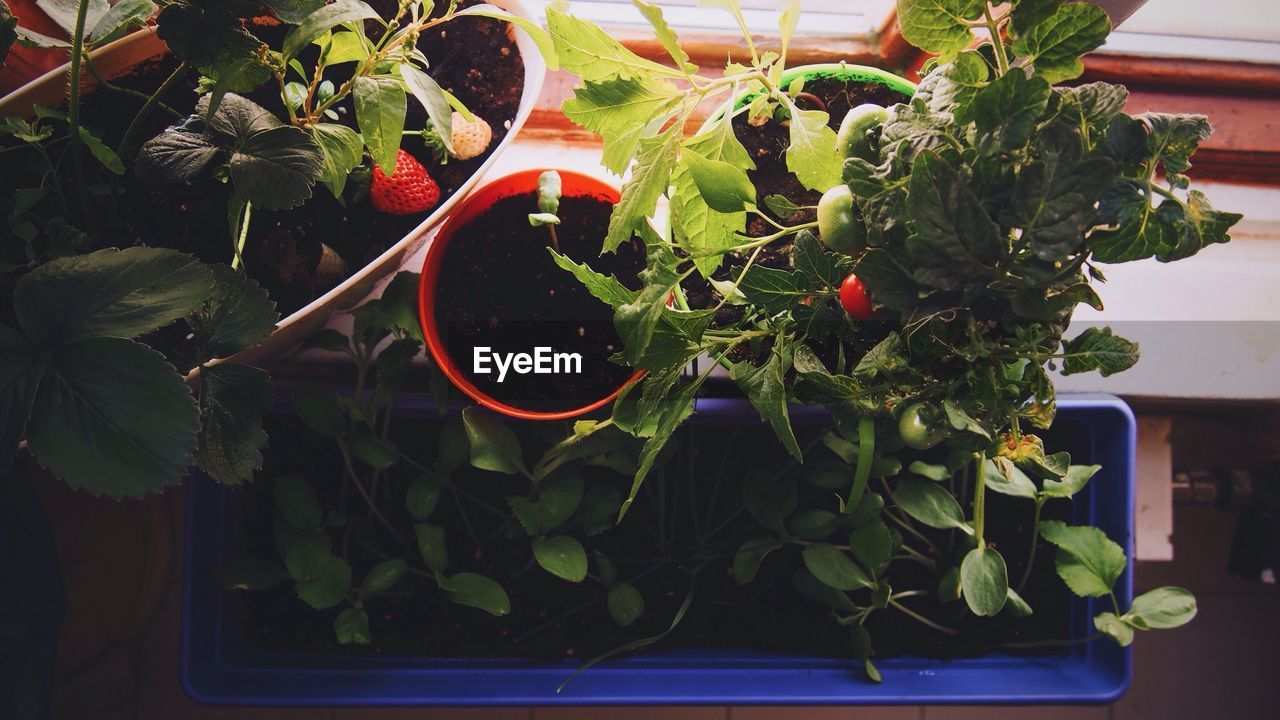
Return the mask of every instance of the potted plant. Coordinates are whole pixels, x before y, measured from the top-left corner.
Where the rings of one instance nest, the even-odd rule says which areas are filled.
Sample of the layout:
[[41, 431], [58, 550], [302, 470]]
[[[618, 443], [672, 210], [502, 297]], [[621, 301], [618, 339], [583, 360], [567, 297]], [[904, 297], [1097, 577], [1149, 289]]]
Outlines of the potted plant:
[[[475, 182], [527, 116], [545, 69], [535, 45], [547, 40], [517, 4], [381, 2], [382, 12], [359, 0], [247, 3], [196, 1], [108, 3], [86, 0], [75, 3], [40, 3], [68, 28], [70, 63], [0, 99], [0, 128], [5, 146], [3, 284], [14, 300], [0, 323], [21, 329], [5, 347], [5, 362], [25, 369], [19, 397], [4, 421], [5, 457], [23, 440], [41, 462], [70, 483], [119, 498], [177, 483], [192, 460], [223, 482], [240, 483], [251, 478], [266, 440], [257, 418], [268, 375], [247, 365], [285, 350], [316, 328], [334, 307], [351, 306], [399, 261]], [[86, 412], [60, 421], [87, 442], [41, 440], [41, 428], [50, 427], [40, 408], [57, 406], [49, 362], [30, 360], [87, 337], [139, 339], [97, 365], [139, 407], [124, 405], [125, 422], [98, 423], [116, 413], [80, 384], [72, 384]], [[70, 321], [35, 306], [83, 303]], [[138, 409], [157, 388], [168, 388], [164, 403], [155, 397], [150, 416]], [[203, 373], [197, 399], [179, 386]], [[39, 44], [44, 36], [22, 29], [18, 41]], [[158, 10], [156, 27], [128, 34]], [[154, 359], [139, 361], [144, 345], [156, 351]], [[184, 317], [193, 333], [171, 326]]]
[[[481, 405], [515, 417], [549, 420], [578, 416], [608, 404], [635, 375], [610, 359], [620, 344], [610, 308], [577, 283], [565, 283], [560, 267], [572, 268], [592, 256], [619, 195], [615, 187], [580, 173], [528, 170], [497, 179], [467, 198], [433, 238], [427, 250], [421, 277], [420, 310], [427, 345], [435, 362], [452, 384]], [[601, 269], [610, 276], [610, 291], [626, 295], [646, 262], [639, 242], [620, 249]], [[488, 290], [475, 292], [478, 283]]]
[[[358, 309], [351, 338], [328, 332], [315, 342], [348, 352], [357, 368], [355, 393], [308, 389], [294, 396], [291, 411], [312, 433], [244, 494], [198, 483], [190, 508], [185, 681], [196, 698], [223, 703], [356, 704], [1107, 702], [1124, 692], [1134, 632], [1180, 626], [1195, 616], [1195, 599], [1178, 587], [1131, 596], [1133, 415], [1115, 398], [1055, 398], [1049, 370], [1118, 372], [1137, 361], [1137, 346], [1102, 329], [1063, 341], [1073, 306], [1096, 300], [1102, 264], [1153, 256], [1173, 261], [1220, 241], [1239, 216], [1212, 210], [1183, 174], [1208, 125], [1198, 116], [1124, 115], [1124, 89], [1112, 85], [1054, 86], [1079, 72], [1078, 56], [1103, 42], [1110, 25], [1098, 9], [1080, 3], [964, 7], [954, 16], [931, 4], [902, 0], [903, 35], [940, 55], [908, 102], [861, 109], [847, 125], [803, 104], [804, 85], [783, 82], [785, 53], [761, 53], [746, 36], [752, 64], [729, 67], [725, 80], [698, 77], [655, 7], [638, 1], [675, 67], [645, 61], [555, 3], [546, 14], [562, 65], [585, 80], [564, 111], [605, 136], [605, 166], [630, 171], [603, 237], [605, 252], [643, 241], [647, 257], [639, 291], [624, 287], [588, 262], [548, 255], [613, 311], [622, 362], [645, 374], [621, 391], [609, 411], [571, 424], [508, 424], [475, 408], [429, 421], [430, 406], [396, 391], [419, 341], [403, 310], [406, 280], [388, 298]], [[754, 105], [787, 131], [784, 161], [806, 189], [836, 196], [813, 207], [760, 198], [731, 119]], [[724, 92], [727, 110], [686, 141], [682, 132], [698, 100]], [[654, 233], [651, 217], [670, 187], [672, 235]], [[531, 175], [513, 222], [521, 228], [537, 207]], [[749, 236], [745, 220], [764, 206], [773, 231]], [[709, 357], [725, 365], [736, 392], [715, 383]], [[711, 285], [709, 307], [691, 302], [696, 280]], [[766, 250], [783, 245], [785, 268], [761, 263]], [[780, 16], [784, 44], [796, 17], [793, 3]], [[216, 592], [213, 568], [222, 587], [262, 590], [245, 595]], [[970, 49], [975, 24], [995, 38]], [[352, 646], [368, 643], [373, 657], [353, 657]], [[791, 221], [797, 210], [817, 211], [814, 220]], [[749, 406], [763, 422], [741, 422]], [[754, 99], [730, 106], [743, 89]]]

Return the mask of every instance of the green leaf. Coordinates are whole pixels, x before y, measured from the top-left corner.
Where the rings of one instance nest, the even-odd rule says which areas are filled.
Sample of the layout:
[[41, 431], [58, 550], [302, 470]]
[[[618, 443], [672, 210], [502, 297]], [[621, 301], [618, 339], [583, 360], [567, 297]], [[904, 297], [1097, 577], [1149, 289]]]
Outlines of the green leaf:
[[328, 438], [340, 438], [347, 432], [347, 418], [329, 393], [316, 387], [303, 387], [296, 389], [292, 397], [294, 409], [298, 416], [307, 427], [318, 435]]
[[795, 270], [803, 275], [812, 286], [837, 288], [848, 275], [852, 267], [852, 261], [846, 254], [827, 251], [812, 232], [806, 229], [799, 232], [793, 242], [791, 254], [792, 265]]
[[410, 515], [416, 522], [425, 520], [434, 512], [445, 484], [445, 479], [433, 473], [424, 473], [416, 478], [410, 485], [406, 494], [406, 506]]
[[290, 576], [297, 582], [305, 582], [317, 579], [326, 572], [332, 555], [331, 540], [325, 531], [301, 530], [283, 521], [277, 521], [274, 532], [276, 547], [284, 562]]
[[298, 583], [296, 588], [299, 598], [315, 609], [321, 610], [333, 607], [343, 600], [351, 587], [351, 570], [348, 564], [340, 558], [331, 556], [324, 573], [314, 580]]
[[671, 58], [677, 68], [686, 73], [694, 73], [698, 72], [698, 67], [690, 62], [689, 56], [680, 45], [677, 37], [665, 20], [661, 8], [644, 0], [632, 0], [633, 3], [654, 29], [655, 36]]
[[1034, 500], [1037, 496], [1037, 488], [1031, 480], [1007, 458], [999, 457], [992, 459], [984, 459], [981, 465], [981, 472], [983, 472], [987, 489], [1004, 495]]
[[906, 347], [898, 333], [892, 332], [870, 349], [859, 361], [853, 371], [853, 375], [864, 380], [872, 380], [878, 377], [890, 377], [908, 368], [908, 361]]
[[276, 564], [252, 557], [234, 559], [217, 568], [213, 572], [215, 583], [224, 590], [238, 590], [253, 591], [267, 589], [280, 583], [286, 576], [285, 572]]
[[40, 349], [16, 331], [0, 324], [0, 474], [7, 473], [27, 426], [40, 382], [46, 368]]
[[942, 290], [956, 290], [969, 283], [979, 282], [990, 274], [1002, 251], [1002, 241], [999, 228], [988, 215], [981, 201], [961, 175], [939, 156], [931, 153], [920, 153], [913, 162], [907, 202], [911, 232], [906, 241], [907, 254], [915, 269], [913, 275], [916, 280]]
[[518, 27], [531, 37], [543, 57], [548, 69], [554, 71], [560, 69], [558, 57], [552, 40], [540, 25], [526, 18], [511, 13], [489, 4], [478, 4], [457, 11], [456, 16], [469, 15], [476, 15], [505, 21]]
[[385, 469], [393, 466], [399, 462], [401, 456], [397, 447], [392, 441], [361, 432], [357, 432], [348, 437], [345, 441], [351, 453], [355, 458], [376, 469]]
[[784, 519], [794, 511], [797, 503], [797, 488], [795, 478], [788, 474], [773, 474], [763, 468], [753, 466], [747, 472], [742, 491], [745, 506], [749, 513], [760, 525], [780, 533], [785, 532]]
[[1191, 167], [1189, 160], [1200, 144], [1211, 135], [1212, 129], [1205, 115], [1187, 114], [1144, 113], [1134, 117], [1147, 128], [1147, 150], [1148, 156], [1160, 161], [1167, 173], [1184, 173]]
[[454, 151], [452, 143], [452, 111], [445, 92], [431, 76], [409, 63], [402, 63], [400, 67], [401, 75], [407, 88], [424, 108], [432, 125], [445, 148], [450, 154]]
[[269, 297], [267, 291], [245, 273], [237, 271], [225, 265], [212, 265], [213, 285], [202, 306], [189, 319], [195, 341], [201, 349], [200, 356], [205, 359], [229, 356], [254, 346], [271, 334], [279, 317], [275, 304]]
[[445, 578], [440, 578], [441, 588], [445, 590], [449, 598], [453, 603], [483, 610], [499, 617], [509, 614], [511, 607], [507, 592], [495, 581], [482, 575], [468, 572], [464, 572]]
[[407, 564], [402, 558], [395, 558], [380, 562], [370, 569], [361, 585], [359, 592], [363, 599], [389, 590], [402, 580], [408, 572]]
[[909, 472], [925, 477], [936, 482], [944, 481], [953, 476], [951, 472], [945, 465], [929, 464], [919, 460], [911, 462], [908, 468]]
[[756, 191], [745, 171], [732, 164], [718, 160], [705, 158], [689, 148], [682, 154], [680, 162], [687, 165], [690, 175], [704, 201], [712, 210], [722, 213], [736, 213], [756, 204]]
[[191, 183], [217, 156], [220, 150], [206, 134], [175, 127], [163, 132], [144, 143], [139, 150], [135, 163], [135, 170], [138, 176], [150, 182], [165, 183]]
[[407, 106], [405, 90], [398, 81], [388, 78], [357, 77], [354, 82], [353, 95], [356, 117], [361, 135], [375, 163], [389, 176], [393, 174], [404, 128]]
[[660, 195], [666, 191], [676, 161], [675, 152], [682, 136], [680, 124], [676, 123], [657, 136], [642, 138], [639, 142], [639, 149], [631, 177], [622, 187], [620, 200], [615, 207], [611, 216], [607, 235], [603, 245], [603, 252], [613, 252], [617, 247], [631, 238], [654, 212]]
[[86, 22], [87, 38], [93, 44], [99, 46], [119, 38], [134, 28], [143, 26], [156, 10], [156, 4], [150, 0], [120, 0], [106, 12], [91, 26]]
[[231, 178], [237, 195], [263, 209], [282, 210], [294, 207], [311, 197], [313, 184], [320, 178], [323, 168], [323, 155], [320, 147], [310, 134], [296, 128], [284, 126], [250, 134], [232, 153], [229, 161]]
[[640, 80], [665, 77], [683, 77], [684, 73], [638, 56], [593, 23], [582, 20], [566, 12], [567, 6], [562, 3], [553, 3], [546, 8], [546, 23], [558, 57], [560, 69], [566, 70], [587, 82], [596, 82], [615, 79], [633, 79]]
[[619, 175], [625, 173], [642, 140], [653, 136], [661, 125], [659, 121], [677, 111], [686, 100], [686, 96], [669, 81], [618, 78], [597, 82], [590, 82], [576, 89], [573, 97], [566, 101], [562, 108], [565, 116], [577, 124], [602, 136], [604, 148], [601, 163]]
[[1084, 69], [1079, 57], [1102, 45], [1111, 30], [1111, 23], [1105, 11], [1095, 5], [1082, 2], [1069, 2], [1060, 6], [1049, 16], [1029, 27], [1013, 41], [1012, 51], [1019, 58], [1025, 58], [1032, 63], [1036, 75], [1052, 84], [1080, 76]]
[[785, 449], [799, 462], [803, 462], [802, 453], [789, 420], [787, 390], [784, 380], [791, 367], [791, 351], [775, 345], [767, 360], [757, 368], [748, 361], [731, 364], [730, 376], [741, 389], [763, 420], [768, 421]]
[[607, 597], [607, 605], [610, 615], [617, 624], [622, 627], [628, 627], [635, 623], [643, 614], [645, 606], [643, 597], [633, 585], [625, 582], [620, 582], [609, 589]]
[[[252, 79], [258, 84], [269, 78], [269, 69], [257, 63], [257, 53], [263, 43], [248, 32], [240, 18], [222, 12], [217, 8], [185, 3], [167, 3], [157, 19], [159, 36], [176, 56], [186, 61], [206, 76], [216, 77], [227, 69], [247, 61], [252, 62], [259, 68]], [[254, 88], [247, 83], [235, 88], [236, 92], [248, 92]]]
[[1041, 116], [1044, 112], [1051, 94], [1049, 83], [1043, 78], [1038, 76], [1028, 77], [1024, 72], [1009, 72], [975, 92], [970, 110], [979, 135], [980, 147], [989, 142], [994, 150], [1011, 150], [1023, 147], [1030, 139]]
[[124, 166], [118, 155], [99, 138], [82, 125], [79, 129], [80, 141], [89, 149], [91, 153], [107, 170], [116, 175], [122, 175], [124, 171]]
[[1078, 250], [1088, 229], [1095, 223], [1095, 204], [1103, 190], [1111, 184], [1115, 171], [1114, 164], [1106, 157], [1096, 157], [1079, 163], [1055, 153], [1044, 153], [1035, 160], [1023, 166], [1015, 179], [1012, 201], [1003, 220], [1022, 229], [1021, 239], [1029, 243], [1036, 256], [1047, 262], [1062, 260]]
[[1197, 604], [1194, 595], [1189, 591], [1181, 587], [1167, 586], [1154, 589], [1134, 598], [1126, 617], [1131, 616], [1147, 628], [1154, 629], [1170, 629], [1182, 626], [1191, 621], [1197, 615]]
[[1029, 617], [1034, 614], [1033, 608], [1012, 588], [1008, 588], [1005, 610], [1015, 617], [1022, 618]]
[[964, 518], [963, 513], [956, 499], [946, 490], [936, 483], [922, 478], [906, 477], [900, 481], [893, 495], [894, 499], [904, 512], [925, 525], [940, 529], [960, 528], [970, 532]]
[[426, 566], [434, 572], [439, 573], [447, 569], [448, 565], [448, 555], [445, 531], [443, 527], [435, 524], [422, 522], [415, 524], [414, 528], [419, 552]]
[[1126, 370], [1133, 366], [1139, 360], [1139, 349], [1137, 344], [1119, 336], [1114, 335], [1109, 327], [1089, 327], [1077, 337], [1064, 341], [1062, 349], [1063, 353], [1062, 374], [1067, 375], [1096, 370], [1104, 377]]
[[330, 190], [336, 199], [342, 196], [349, 173], [362, 162], [364, 144], [362, 138], [353, 130], [345, 126], [331, 123], [318, 123], [312, 127], [312, 134], [323, 154], [323, 163], [320, 178]]
[[325, 5], [326, 0], [259, 0], [260, 4], [266, 7], [278, 18], [287, 23], [296, 24], [304, 20], [311, 14]]
[[378, 13], [361, 0], [337, 0], [303, 16], [296, 26], [290, 29], [283, 42], [281, 51], [285, 59], [297, 57], [299, 53], [314, 41], [337, 26], [347, 22], [378, 18]]
[[1098, 631], [1111, 637], [1122, 647], [1130, 646], [1134, 638], [1134, 627], [1111, 612], [1102, 612], [1094, 618], [1094, 626]]
[[1058, 574], [1076, 595], [1091, 597], [1109, 596], [1115, 583], [1127, 566], [1127, 561], [1123, 548], [1111, 540], [1098, 528], [1087, 526], [1069, 526], [1059, 521], [1040, 521], [1040, 534], [1049, 542], [1058, 547], [1057, 564]]
[[[670, 180], [674, 190], [670, 199], [673, 228], [679, 245], [695, 256], [693, 262], [703, 276], [709, 278], [721, 265], [725, 256], [713, 253], [734, 247], [742, 242], [741, 235], [746, 229], [746, 212], [741, 210], [729, 213], [713, 211], [701, 192], [687, 163], [677, 163]], [[726, 115], [683, 144], [686, 150], [707, 159], [726, 163], [743, 171], [755, 169], [755, 165], [733, 131], [731, 120]]]
[[1014, 36], [1024, 34], [1048, 18], [1062, 4], [1063, 0], [1019, 0], [1012, 9], [1010, 30]]
[[834, 589], [845, 591], [873, 587], [874, 584], [863, 570], [856, 565], [844, 552], [827, 543], [814, 543], [805, 547], [801, 555], [806, 567], [820, 582]]
[[771, 268], [756, 264], [750, 267], [742, 277], [738, 289], [747, 299], [749, 303], [759, 306], [767, 312], [778, 312], [791, 309], [801, 298], [810, 296], [813, 292], [799, 285], [802, 278], [792, 271]]
[[276, 479], [273, 484], [273, 494], [277, 509], [283, 519], [296, 528], [303, 530], [313, 530], [319, 527], [323, 519], [323, 511], [311, 483], [300, 475], [286, 475]]
[[43, 345], [104, 336], [132, 338], [152, 331], [195, 311], [208, 296], [213, 282], [208, 268], [190, 255], [167, 249], [134, 247], [123, 250], [107, 249], [84, 255], [63, 257], [43, 264], [19, 280], [13, 293], [13, 308], [26, 335], [35, 343]]
[[1071, 465], [1066, 474], [1060, 481], [1050, 478], [1045, 479], [1041, 493], [1044, 497], [1057, 498], [1070, 498], [1083, 489], [1090, 479], [1101, 469], [1100, 465], [1083, 466], [1079, 465]]
[[[182, 378], [161, 354], [141, 344], [121, 338], [99, 337], [64, 342], [48, 352], [46, 368], [37, 390], [27, 430], [28, 448], [43, 466], [72, 487], [113, 498], [139, 497], [179, 482], [189, 466], [199, 421], [196, 403]], [[95, 316], [82, 317], [81, 329]], [[140, 324], [140, 314], [130, 319]]]
[[108, 13], [110, 8], [108, 0], [36, 0], [35, 4], [67, 34], [72, 36], [75, 32], [79, 7], [82, 1], [88, 5], [86, 12], [85, 27], [86, 31], [95, 27], [98, 22]]
[[553, 575], [570, 582], [579, 583], [585, 579], [588, 567], [587, 557], [580, 543], [572, 537], [562, 535], [534, 539], [532, 546], [534, 556], [540, 566]]
[[862, 565], [871, 570], [874, 575], [880, 575], [887, 568], [896, 545], [891, 531], [882, 520], [877, 519], [854, 530], [851, 534], [849, 540], [850, 549], [854, 556]]
[[744, 542], [735, 555], [732, 564], [732, 574], [735, 581], [738, 585], [744, 585], [753, 581], [757, 574], [761, 563], [768, 554], [782, 547], [783, 543], [776, 538], [765, 536], [752, 539]]
[[577, 471], [561, 471], [545, 479], [539, 484], [537, 499], [533, 501], [519, 496], [508, 497], [507, 501], [515, 513], [518, 521], [531, 536], [540, 537], [548, 534], [568, 521], [578, 509], [584, 497], [584, 484], [582, 476]]
[[803, 110], [792, 104], [790, 108], [791, 121], [789, 125], [789, 145], [786, 151], [786, 166], [807, 189], [823, 192], [842, 182], [843, 159], [837, 148], [837, 134], [828, 126], [829, 114], [820, 110]]
[[343, 610], [336, 618], [333, 626], [336, 638], [340, 645], [368, 645], [371, 641], [371, 635], [369, 631], [369, 620], [366, 612], [363, 608], [352, 607]]
[[615, 309], [635, 301], [638, 293], [627, 288], [613, 275], [605, 276], [593, 270], [584, 263], [577, 263], [549, 247], [548, 250], [559, 267], [569, 272], [595, 297]]
[[270, 374], [253, 367], [231, 363], [223, 363], [205, 368], [201, 374], [199, 403], [200, 427], [193, 459], [200, 468], [216, 481], [229, 485], [239, 485], [252, 480], [254, 472], [262, 468], [263, 458], [261, 451], [268, 441], [260, 416], [271, 408]]
[[[602, 485], [593, 485], [584, 494], [577, 513], [576, 523], [588, 537], [602, 534], [613, 527], [613, 519], [616, 515], [623, 500], [621, 491], [615, 487]], [[618, 471], [629, 475], [635, 470], [633, 465], [630, 469], [622, 468]]]
[[960, 576], [963, 596], [972, 612], [980, 616], [996, 616], [1005, 605], [1008, 595], [1008, 581], [1006, 565], [1001, 555], [995, 549], [988, 548], [975, 548], [967, 553], [961, 565]]
[[920, 49], [946, 56], [964, 49], [973, 39], [970, 29], [960, 21], [980, 18], [986, 6], [986, 0], [897, 0], [897, 16], [902, 35], [905, 40]]
[[468, 463], [470, 458], [470, 442], [468, 433], [461, 415], [454, 415], [443, 425], [437, 438], [437, 466], [442, 472], [450, 473]]
[[469, 406], [463, 411], [462, 416], [470, 448], [470, 463], [480, 469], [507, 474], [526, 473], [522, 457], [522, 451], [519, 441], [507, 425], [496, 417]]

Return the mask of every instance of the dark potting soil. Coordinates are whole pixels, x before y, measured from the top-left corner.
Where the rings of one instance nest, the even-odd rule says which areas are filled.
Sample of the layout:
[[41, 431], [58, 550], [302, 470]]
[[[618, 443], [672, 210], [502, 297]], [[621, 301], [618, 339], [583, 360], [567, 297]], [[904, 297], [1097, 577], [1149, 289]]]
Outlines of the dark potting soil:
[[[341, 202], [318, 182], [306, 204], [287, 211], [254, 211], [243, 260], [249, 274], [269, 291], [283, 316], [301, 308], [359, 270], [413, 230], [428, 214], [397, 216], [376, 212], [363, 195], [368, 179], [351, 178]], [[524, 85], [524, 66], [506, 22], [480, 17], [463, 17], [423, 34], [418, 45], [430, 62], [429, 75], [490, 124], [494, 135], [488, 150], [477, 158], [439, 163], [419, 136], [407, 136], [401, 146], [420, 160], [440, 187], [442, 204], [472, 176], [508, 132], [518, 109]], [[226, 214], [230, 188], [204, 178], [189, 186], [158, 186], [135, 176], [130, 168], [121, 181], [121, 206], [116, 212], [102, 199], [91, 230], [102, 247], [138, 244], [173, 248], [193, 253], [207, 262], [229, 263], [234, 252]], [[138, 109], [133, 99], [98, 90], [86, 97], [83, 115], [88, 125], [104, 132], [110, 146], [120, 137]], [[177, 66], [171, 57], [147, 63], [116, 84], [149, 93]], [[182, 85], [166, 95], [163, 101], [183, 116], [194, 109], [196, 74], [192, 72]], [[276, 85], [269, 84], [248, 96], [280, 118], [285, 114]], [[412, 97], [408, 98], [406, 130], [420, 130], [428, 124], [424, 109]], [[137, 142], [150, 138], [179, 119], [156, 111]], [[253, 31], [275, 48], [283, 37], [284, 28], [257, 25]], [[354, 112], [349, 99], [335, 106], [339, 122], [355, 128]], [[345, 64], [332, 75], [339, 82], [351, 66]], [[131, 168], [135, 153], [128, 153], [123, 160]], [[314, 58], [303, 54], [304, 64], [309, 68]]]
[[[603, 586], [591, 579], [578, 585], [553, 578], [533, 564], [528, 539], [519, 528], [464, 496], [442, 497], [430, 521], [446, 528], [450, 572], [475, 571], [500, 581], [510, 594], [512, 613], [501, 618], [451, 604], [427, 577], [410, 574], [391, 593], [368, 601], [372, 645], [338, 646], [331, 627], [340, 608], [315, 612], [301, 603], [289, 581], [270, 590], [235, 595], [233, 622], [251, 645], [276, 651], [433, 658], [485, 658], [589, 659], [635, 639], [663, 633], [692, 588], [693, 600], [682, 622], [651, 650], [734, 649], [849, 659], [851, 634], [837, 625], [826, 606], [801, 596], [791, 585], [791, 576], [803, 566], [798, 547], [789, 546], [769, 554], [753, 582], [739, 587], [731, 577], [732, 556], [742, 541], [769, 534], [741, 511], [741, 480], [751, 472], [800, 473], [778, 449], [767, 425], [685, 424], [674, 440], [674, 452], [651, 474], [639, 499], [619, 526], [593, 538], [572, 530], [590, 552], [598, 549], [617, 565], [620, 579], [634, 584], [645, 600], [644, 614], [631, 628], [618, 628], [605, 609]], [[269, 453], [260, 481], [243, 490], [240, 553], [274, 560], [272, 531], [275, 515], [270, 478], [297, 471], [311, 478], [327, 511], [341, 510], [348, 525], [330, 529], [334, 551], [348, 558], [357, 584], [372, 565], [388, 557], [404, 557], [411, 567], [422, 567], [411, 541], [399, 541], [372, 519], [354, 492], [343, 495], [333, 469], [342, 465], [332, 442], [312, 435], [292, 417], [269, 418], [270, 436], [292, 440]], [[988, 653], [1007, 643], [1064, 640], [1072, 624], [1068, 592], [1053, 570], [1052, 547], [1041, 544], [1040, 561], [1021, 595], [1036, 609], [1030, 618], [976, 618], [965, 611], [964, 602], [940, 603], [931, 595], [901, 600], [914, 611], [962, 633], [949, 638], [893, 610], [875, 611], [868, 622], [876, 659], [907, 655], [953, 659]], [[1011, 582], [1021, 578], [1031, 518], [1029, 503], [989, 494], [987, 538], [1007, 557]], [[525, 479], [463, 468], [451, 475], [451, 483], [490, 505], [505, 509], [504, 497], [528, 493]], [[414, 473], [396, 467], [373, 488], [378, 506], [403, 539], [414, 536], [403, 498]], [[428, 465], [441, 419], [405, 419], [393, 430], [391, 438]], [[933, 580], [920, 564], [896, 560], [887, 579], [896, 590], [932, 588]], [[1089, 439], [1083, 428], [1062, 426], [1046, 438], [1050, 446], [1086, 459]], [[622, 497], [631, 479], [600, 467], [582, 467], [587, 493], [608, 488]], [[798, 482], [799, 507], [827, 507], [832, 491]], [[1074, 522], [1068, 502], [1046, 505], [1047, 516]], [[527, 448], [538, 447], [536, 425], [516, 427]], [[931, 538], [949, 558], [955, 536], [930, 531]], [[823, 428], [799, 425], [802, 444]], [[825, 449], [819, 444], [807, 461], [820, 462]]]
[[[436, 316], [442, 339], [455, 365], [478, 389], [506, 404], [526, 410], [559, 411], [574, 409], [605, 397], [628, 380], [634, 371], [609, 360], [622, 346], [612, 321], [613, 310], [593, 296], [568, 273], [556, 265], [549, 251], [552, 235], [548, 227], [531, 227], [527, 217], [538, 210], [536, 196], [531, 193], [503, 198], [454, 234], [444, 256], [436, 288]], [[580, 263], [589, 261], [596, 271], [617, 277], [625, 286], [638, 287], [637, 275], [644, 267], [644, 252], [636, 241], [622, 246], [615, 253], [599, 254], [613, 205], [593, 197], [563, 197], [558, 214], [562, 223], [555, 229], [561, 253]], [[581, 372], [519, 373], [510, 369], [500, 381], [496, 364], [490, 360], [488, 373], [475, 372], [475, 349], [488, 347], [493, 356], [534, 353], [536, 348], [549, 348], [549, 352], [579, 354]]]

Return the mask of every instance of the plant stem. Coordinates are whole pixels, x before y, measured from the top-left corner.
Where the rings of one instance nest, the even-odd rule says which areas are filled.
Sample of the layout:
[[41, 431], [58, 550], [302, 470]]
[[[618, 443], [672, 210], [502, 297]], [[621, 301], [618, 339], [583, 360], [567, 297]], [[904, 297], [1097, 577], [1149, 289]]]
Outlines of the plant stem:
[[[152, 96], [135, 90], [114, 84], [101, 75], [90, 57], [86, 55], [84, 61], [85, 67], [93, 77], [99, 89], [140, 99], [145, 103], [150, 102]], [[182, 114], [163, 103], [157, 103], [160, 109], [177, 119], [182, 119]]]
[[[177, 67], [147, 99], [135, 115], [123, 135], [116, 149], [117, 155], [123, 156], [130, 146], [134, 137], [140, 129], [143, 122], [157, 105], [169, 109], [158, 101], [183, 77], [190, 67], [186, 62], [182, 62]], [[176, 111], [169, 110], [176, 115]]]
[[1016, 586], [1015, 591], [1020, 593], [1028, 581], [1033, 568], [1036, 556], [1038, 543], [1039, 525], [1043, 503], [1043, 499], [1037, 498], [1034, 511], [1032, 527], [1032, 535], [1030, 541], [1030, 548], [1028, 558], [1021, 578]]
[[560, 253], [560, 247], [558, 241], [558, 236], [554, 224], [547, 225], [551, 238], [551, 245], [555, 252]]
[[984, 4], [984, 25], [988, 29], [997, 65], [997, 75], [1002, 76], [1009, 71], [1009, 61], [1001, 37], [1000, 26], [992, 14], [990, 4]]
[[403, 539], [395, 528], [381, 512], [360, 481], [354, 469], [350, 454], [345, 442], [340, 439], [338, 443], [343, 459], [345, 469], [351, 479], [351, 482], [370, 508], [371, 513], [377, 518], [397, 541], [403, 542]]
[[905, 614], [915, 620], [939, 632], [953, 636], [960, 634], [957, 630], [937, 623], [921, 615], [910, 609], [893, 599], [889, 599], [889, 605]]
[[84, 38], [87, 13], [90, 4], [89, 0], [80, 0], [78, 7], [72, 42], [68, 83], [68, 115], [70, 147], [77, 184], [77, 193], [79, 197], [84, 221], [88, 220], [91, 214], [86, 187], [86, 181], [81, 148], [82, 142], [79, 134], [81, 128], [80, 113], [81, 67], [84, 57]]
[[974, 523], [975, 538], [979, 549], [985, 549], [984, 531], [985, 519], [985, 474], [982, 467], [983, 457], [980, 453], [975, 453], [975, 484], [973, 517]]
[[244, 207], [240, 231], [236, 243], [233, 248], [234, 254], [231, 263], [232, 269], [239, 269], [243, 263], [243, 253], [251, 220], [252, 208], [251, 202], [246, 201]]

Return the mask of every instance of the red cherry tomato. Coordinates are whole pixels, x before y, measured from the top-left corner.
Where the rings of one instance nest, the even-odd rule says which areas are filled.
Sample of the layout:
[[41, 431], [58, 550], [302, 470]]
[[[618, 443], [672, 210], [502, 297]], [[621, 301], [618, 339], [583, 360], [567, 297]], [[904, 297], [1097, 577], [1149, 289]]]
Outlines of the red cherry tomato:
[[840, 303], [849, 315], [855, 319], [862, 320], [870, 319], [880, 314], [879, 311], [873, 309], [871, 299], [862, 281], [855, 274], [850, 274], [842, 283], [839, 293]]

